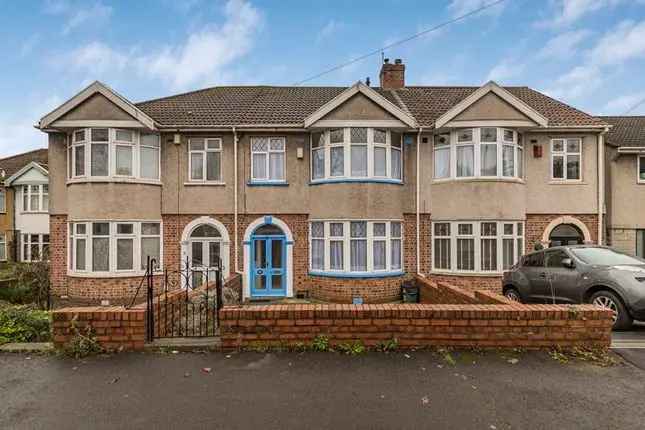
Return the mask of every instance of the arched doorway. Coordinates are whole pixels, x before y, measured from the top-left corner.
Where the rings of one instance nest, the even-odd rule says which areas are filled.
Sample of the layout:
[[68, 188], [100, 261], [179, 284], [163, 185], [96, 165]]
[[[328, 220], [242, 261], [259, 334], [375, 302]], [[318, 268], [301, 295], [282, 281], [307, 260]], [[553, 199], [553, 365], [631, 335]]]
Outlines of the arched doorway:
[[257, 297], [291, 297], [293, 293], [293, 275], [292, 271], [293, 251], [293, 238], [288, 225], [281, 220], [270, 215], [257, 219], [247, 227], [244, 237], [244, 266], [245, 270], [244, 283], [244, 296], [252, 298]]
[[201, 217], [188, 224], [185, 228], [182, 237], [182, 269], [184, 269], [186, 260], [191, 271], [191, 283], [193, 288], [202, 285], [207, 279], [210, 281], [215, 279], [215, 269], [220, 266], [224, 280], [229, 276], [229, 238], [227, 230], [223, 224], [218, 221], [208, 217]]
[[584, 236], [580, 229], [576, 226], [571, 224], [560, 224], [552, 230], [549, 236], [549, 246], [552, 247], [556, 246], [573, 245], [583, 244], [585, 240]]

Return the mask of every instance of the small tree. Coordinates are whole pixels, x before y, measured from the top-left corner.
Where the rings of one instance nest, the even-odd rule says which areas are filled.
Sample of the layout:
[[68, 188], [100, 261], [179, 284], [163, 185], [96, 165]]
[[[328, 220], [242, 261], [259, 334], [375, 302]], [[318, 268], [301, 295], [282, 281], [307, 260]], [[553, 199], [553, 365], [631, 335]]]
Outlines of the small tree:
[[14, 275], [16, 279], [16, 286], [26, 291], [30, 301], [36, 304], [41, 309], [46, 309], [48, 305], [50, 286], [50, 265], [48, 260], [42, 260], [29, 263], [21, 263], [16, 265], [14, 269]]

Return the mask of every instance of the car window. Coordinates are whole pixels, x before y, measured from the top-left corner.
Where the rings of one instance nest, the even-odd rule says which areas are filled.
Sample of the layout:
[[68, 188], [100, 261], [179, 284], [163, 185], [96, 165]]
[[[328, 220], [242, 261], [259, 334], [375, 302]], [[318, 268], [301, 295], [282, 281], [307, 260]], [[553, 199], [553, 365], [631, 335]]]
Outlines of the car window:
[[544, 253], [540, 252], [541, 253], [537, 253], [526, 256], [525, 265], [525, 266], [530, 267], [543, 267], [544, 263]]
[[587, 264], [596, 265], [605, 265], [609, 266], [614, 265], [636, 265], [645, 264], [645, 261], [639, 258], [630, 256], [607, 248], [594, 248], [591, 247], [587, 248], [574, 248], [570, 250], [575, 256]]
[[546, 252], [545, 259], [546, 267], [563, 267], [562, 260], [569, 257], [565, 252], [561, 250]]

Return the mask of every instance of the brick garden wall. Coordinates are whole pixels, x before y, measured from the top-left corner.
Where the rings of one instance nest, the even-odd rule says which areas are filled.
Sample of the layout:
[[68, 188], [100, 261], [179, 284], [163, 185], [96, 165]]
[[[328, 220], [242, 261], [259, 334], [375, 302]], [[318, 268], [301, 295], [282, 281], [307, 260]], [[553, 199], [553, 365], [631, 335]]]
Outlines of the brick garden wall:
[[369, 347], [390, 339], [396, 339], [401, 347], [445, 346], [494, 348], [501, 347], [547, 348], [558, 347], [568, 348], [580, 346], [598, 348], [609, 348], [612, 322], [610, 312], [590, 305], [565, 306], [557, 305], [466, 305], [385, 304], [381, 305], [285, 305], [238, 307], [225, 307], [220, 312], [222, 345], [225, 350], [262, 346], [295, 346], [299, 344], [312, 342], [317, 335], [328, 336], [331, 344], [359, 341]]

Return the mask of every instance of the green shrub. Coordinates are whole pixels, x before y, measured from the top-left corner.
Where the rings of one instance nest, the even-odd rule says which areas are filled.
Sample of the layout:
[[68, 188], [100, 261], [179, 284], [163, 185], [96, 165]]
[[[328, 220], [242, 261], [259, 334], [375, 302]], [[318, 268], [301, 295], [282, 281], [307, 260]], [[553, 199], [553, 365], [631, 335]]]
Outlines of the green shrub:
[[0, 300], [9, 302], [13, 304], [30, 304], [34, 302], [34, 295], [32, 289], [28, 287], [14, 284], [9, 286], [0, 287]]
[[8, 307], [0, 308], [0, 344], [11, 342], [43, 342], [51, 340], [51, 321], [49, 312], [40, 310], [36, 310], [27, 306], [10, 306]]
[[69, 356], [78, 359], [104, 352], [104, 350], [97, 340], [93, 328], [89, 325], [85, 327], [85, 330], [81, 330], [77, 328], [75, 320], [72, 320], [72, 327], [75, 332], [75, 334], [63, 350], [64, 353]]
[[47, 306], [50, 284], [49, 273], [49, 262], [45, 261], [36, 261], [38, 262], [16, 264], [14, 267], [14, 276], [16, 280], [14, 288], [16, 290], [14, 296], [17, 303], [25, 304], [26, 303], [34, 303], [41, 309], [45, 309]]
[[314, 339], [312, 343], [312, 348], [314, 351], [325, 352], [329, 350], [329, 337], [324, 335], [319, 335], [314, 338]]
[[399, 346], [398, 341], [395, 337], [391, 339], [379, 342], [376, 346], [376, 350], [378, 351], [385, 352], [391, 352], [397, 350]]
[[362, 354], [366, 352], [366, 348], [360, 340], [349, 343], [342, 343], [337, 345], [336, 348], [339, 352], [344, 353], [348, 355], [358, 355]]

